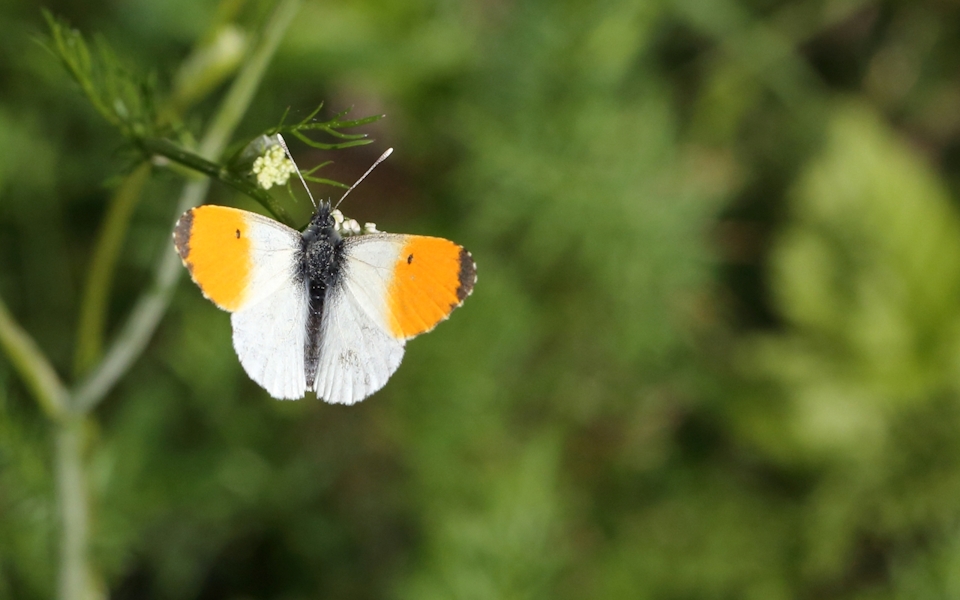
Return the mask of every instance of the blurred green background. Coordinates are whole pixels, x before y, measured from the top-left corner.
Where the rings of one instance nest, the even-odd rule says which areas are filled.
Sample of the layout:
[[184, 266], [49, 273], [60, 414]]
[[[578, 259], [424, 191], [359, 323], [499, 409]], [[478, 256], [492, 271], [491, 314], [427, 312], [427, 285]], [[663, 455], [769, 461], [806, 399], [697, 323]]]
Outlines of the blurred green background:
[[[366, 0], [311, 2], [301, 6], [236, 137], [252, 136], [277, 123], [287, 106], [296, 120], [324, 101], [323, 117], [353, 106], [351, 116], [388, 115], [364, 129], [376, 143], [326, 154], [295, 144], [300, 166], [335, 160], [322, 174], [350, 183], [388, 146], [397, 150], [342, 206], [347, 215], [391, 231], [443, 235], [470, 248], [479, 266], [476, 291], [450, 321], [409, 344], [404, 363], [385, 389], [354, 407], [272, 400], [244, 374], [231, 348], [229, 319], [184, 279], [147, 350], [93, 415], [85, 460], [91, 497], [91, 561], [110, 598], [565, 599], [959, 598], [960, 581], [960, 4], [948, 1], [784, 0]], [[123, 140], [90, 106], [51, 54], [34, 42], [47, 29], [34, 1], [6, 0], [0, 5], [0, 296], [69, 383], [72, 371], [80, 299], [97, 234], [118, 175], [132, 165]], [[59, 539], [52, 428], [6, 357], [0, 357], [0, 598], [47, 598], [55, 594]], [[227, 13], [241, 36], [265, 21], [269, 3], [162, 0], [99, 3], [59, 0], [46, 5], [88, 35], [101, 34], [133, 72], [155, 73], [158, 90], [167, 89], [191, 47]], [[154, 262], [169, 244], [182, 177], [156, 168], [132, 216], [110, 301], [108, 340], [150, 280]], [[255, 209], [253, 202], [215, 182], [206, 201]], [[189, 112], [184, 123], [198, 133], [216, 106], [216, 93]], [[310, 207], [283, 200], [304, 224]]]

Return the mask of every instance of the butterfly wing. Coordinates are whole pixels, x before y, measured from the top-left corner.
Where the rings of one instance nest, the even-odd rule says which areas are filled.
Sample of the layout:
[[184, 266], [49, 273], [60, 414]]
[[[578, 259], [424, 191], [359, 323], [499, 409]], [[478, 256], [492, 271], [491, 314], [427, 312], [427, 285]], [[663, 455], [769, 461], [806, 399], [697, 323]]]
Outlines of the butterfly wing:
[[375, 308], [376, 304], [363, 279], [350, 279], [343, 281], [337, 292], [328, 293], [321, 328], [321, 336], [318, 368], [313, 388], [318, 396], [331, 403], [354, 404], [382, 388], [399, 366], [404, 353], [404, 340], [392, 336]]
[[320, 360], [313, 388], [319, 396], [332, 403], [354, 404], [382, 388], [398, 367], [403, 356], [405, 340], [430, 330], [447, 317], [471, 292], [476, 279], [475, 265], [469, 252], [444, 238], [379, 233], [346, 238], [343, 271], [338, 285], [328, 290], [321, 328]]
[[304, 365], [305, 327], [309, 305], [306, 287], [296, 272], [301, 241], [300, 233], [273, 220], [254, 213], [226, 207], [205, 205], [186, 212], [174, 228], [174, 242], [182, 260], [204, 295], [219, 307], [232, 313], [233, 338], [234, 348], [246, 373], [272, 396], [279, 399], [302, 398], [306, 389]]
[[231, 315], [234, 348], [241, 363], [249, 377], [257, 383], [276, 399], [301, 399], [307, 389], [304, 363], [305, 331], [308, 307], [307, 295], [302, 286], [284, 285], [258, 302], [235, 312]]

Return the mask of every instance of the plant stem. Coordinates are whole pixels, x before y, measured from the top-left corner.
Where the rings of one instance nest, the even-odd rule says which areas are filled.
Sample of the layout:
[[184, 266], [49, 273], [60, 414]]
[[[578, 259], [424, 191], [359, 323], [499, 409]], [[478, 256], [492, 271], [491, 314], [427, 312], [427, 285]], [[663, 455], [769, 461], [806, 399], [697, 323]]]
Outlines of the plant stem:
[[61, 524], [61, 549], [58, 594], [59, 600], [87, 600], [100, 595], [95, 592], [87, 559], [88, 516], [89, 512], [87, 492], [83, 463], [83, 417], [72, 416], [57, 423], [56, 441], [57, 483]]
[[75, 376], [80, 376], [99, 359], [102, 349], [108, 303], [116, 264], [131, 216], [150, 173], [150, 165], [146, 161], [126, 176], [115, 192], [108, 207], [90, 265], [89, 273], [80, 309], [74, 369]]
[[[70, 409], [80, 414], [86, 413], [96, 406], [130, 367], [143, 351], [165, 312], [182, 270], [178, 255], [171, 250], [163, 253], [159, 259], [151, 287], [140, 296], [125, 324], [98, 366], [81, 384], [73, 396]], [[201, 203], [207, 192], [210, 180], [204, 179], [186, 183], [177, 206], [177, 214]]]
[[293, 220], [280, 203], [264, 190], [219, 164], [194, 153], [190, 152], [163, 138], [144, 138], [140, 143], [145, 152], [165, 157], [214, 179], [216, 179], [253, 198], [269, 211], [280, 221], [291, 227], [295, 227]]
[[[159, 256], [152, 286], [142, 294], [114, 342], [91, 374], [76, 387], [68, 404], [63, 396], [48, 392], [42, 397], [59, 398], [59, 404], [47, 402], [62, 409], [67, 406], [72, 415], [58, 424], [57, 439], [57, 475], [62, 523], [62, 538], [59, 589], [59, 600], [86, 600], [97, 595], [87, 561], [89, 511], [83, 461], [83, 417], [100, 402], [142, 353], [166, 310], [182, 270], [178, 256], [170, 248]], [[240, 119], [245, 112], [284, 33], [298, 9], [301, 0], [281, 0], [272, 15], [255, 50], [233, 83], [199, 146], [198, 153], [201, 158], [212, 160], [219, 158]], [[176, 211], [177, 215], [203, 202], [210, 184], [210, 178], [185, 183]], [[0, 338], [2, 334], [4, 312], [0, 312]], [[48, 384], [37, 388], [43, 391], [52, 386]], [[35, 367], [34, 371], [43, 373], [43, 369]], [[116, 249], [107, 247], [105, 254]], [[41, 358], [34, 346], [29, 346]]]
[[[71, 404], [72, 410], [82, 414], [96, 406], [142, 353], [165, 312], [176, 284], [183, 270], [178, 257], [171, 248], [161, 254], [158, 261], [152, 286], [140, 297], [116, 339], [94, 371], [75, 389]], [[299, 8], [301, 0], [281, 0], [272, 14], [254, 51], [233, 83], [198, 148], [198, 155], [209, 160], [216, 160], [223, 151], [229, 138], [247, 108], [284, 33]], [[201, 203], [209, 186], [209, 178], [186, 183], [177, 207], [177, 217], [186, 210]]]
[[61, 420], [67, 412], [67, 392], [55, 370], [30, 336], [15, 321], [0, 298], [0, 342], [12, 364], [37, 400], [43, 411], [53, 420]]

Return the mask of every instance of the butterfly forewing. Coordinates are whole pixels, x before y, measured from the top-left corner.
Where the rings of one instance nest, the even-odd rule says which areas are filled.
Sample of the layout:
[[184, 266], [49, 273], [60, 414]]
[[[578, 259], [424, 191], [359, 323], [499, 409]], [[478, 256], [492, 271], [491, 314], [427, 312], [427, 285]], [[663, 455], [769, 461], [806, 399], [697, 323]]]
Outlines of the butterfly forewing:
[[476, 276], [472, 260], [466, 251], [448, 240], [423, 236], [379, 233], [348, 238], [345, 242], [345, 261], [340, 285], [328, 291], [323, 324], [320, 363], [314, 388], [328, 402], [352, 404], [379, 390], [398, 367], [403, 356], [405, 340], [431, 329], [450, 314], [471, 291]]
[[233, 340], [235, 350], [247, 374], [274, 397], [280, 399], [301, 398], [306, 388], [303, 361], [307, 299], [305, 286], [296, 273], [301, 241], [300, 233], [273, 220], [254, 213], [226, 207], [207, 205], [187, 211], [176, 224], [174, 235], [176, 248], [192, 277], [206, 296], [221, 308], [232, 312]]

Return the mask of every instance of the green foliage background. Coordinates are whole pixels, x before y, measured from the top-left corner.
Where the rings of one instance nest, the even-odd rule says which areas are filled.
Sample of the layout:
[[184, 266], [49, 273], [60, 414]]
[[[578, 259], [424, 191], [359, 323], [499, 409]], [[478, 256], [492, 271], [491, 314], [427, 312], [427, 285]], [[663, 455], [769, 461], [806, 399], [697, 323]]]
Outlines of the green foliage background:
[[[250, 136], [275, 124], [288, 106], [296, 120], [325, 100], [325, 116], [354, 106], [352, 117], [383, 112], [388, 117], [364, 128], [377, 142], [331, 154], [295, 146], [301, 166], [334, 159], [324, 174], [349, 183], [388, 145], [398, 150], [343, 206], [348, 215], [390, 231], [443, 235], [469, 247], [479, 264], [477, 290], [451, 320], [409, 346], [403, 365], [384, 390], [355, 407], [272, 400], [245, 376], [231, 350], [229, 319], [183, 281], [149, 349], [95, 413], [86, 460], [93, 504], [92, 556], [102, 586], [113, 598], [564, 599], [957, 598], [960, 585], [960, 9], [955, 3], [852, 0], [513, 0], [507, 1], [353, 0], [305, 3], [286, 36], [240, 132]], [[0, 296], [62, 374], [71, 374], [80, 293], [111, 187], [131, 163], [121, 137], [94, 112], [51, 55], [32, 40], [46, 29], [34, 2], [10, 0], [0, 5]], [[5, 357], [0, 359], [0, 598], [45, 598], [54, 595], [59, 544], [51, 428]], [[47, 6], [87, 34], [101, 33], [132, 71], [155, 74], [157, 90], [166, 90], [191, 46], [218, 20], [235, 20], [238, 34], [264, 20], [268, 4], [157, 0], [92, 4], [60, 0]], [[168, 252], [180, 177], [157, 168], [132, 216], [110, 305], [108, 338], [145, 285], [158, 254]], [[215, 183], [207, 201], [253, 209], [253, 202]], [[187, 116], [187, 130], [199, 131], [215, 105], [206, 100]], [[287, 207], [304, 224], [310, 207], [286, 199]]]

